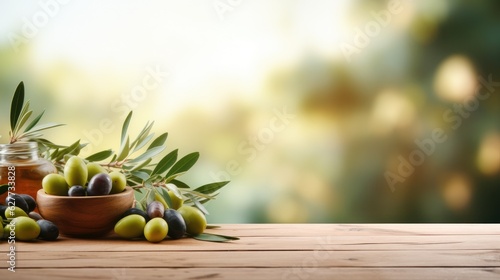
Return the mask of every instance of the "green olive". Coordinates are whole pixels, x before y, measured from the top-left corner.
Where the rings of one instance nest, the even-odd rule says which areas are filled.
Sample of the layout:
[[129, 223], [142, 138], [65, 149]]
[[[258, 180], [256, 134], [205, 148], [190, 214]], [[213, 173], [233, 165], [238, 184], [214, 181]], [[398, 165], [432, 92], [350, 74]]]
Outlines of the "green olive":
[[[3, 239], [8, 239], [10, 235], [11, 227], [9, 223], [7, 223], [3, 228]], [[13, 231], [13, 237], [15, 233]], [[14, 227], [11, 228], [14, 229]]]
[[15, 227], [14, 231], [16, 240], [25, 241], [36, 239], [39, 236], [40, 232], [40, 227], [37, 223], [37, 222], [32, 219], [28, 217], [18, 217], [14, 219], [13, 218], [12, 223]]
[[87, 182], [91, 180], [94, 175], [101, 173], [107, 173], [106, 169], [104, 167], [97, 163], [93, 162], [90, 162], [86, 165], [88, 173], [87, 178]]
[[8, 219], [10, 219], [18, 217], [28, 217], [28, 215], [25, 211], [20, 208], [16, 206], [14, 207], [10, 207], [6, 208], [5, 213], [5, 217]]
[[42, 183], [42, 187], [45, 192], [46, 193], [52, 195], [67, 196], [69, 188], [64, 177], [62, 175], [58, 174], [48, 174], [43, 178]]
[[182, 197], [178, 197], [175, 193], [170, 190], [169, 189], [168, 193], [170, 197], [172, 204], [172, 209], [178, 210], [181, 206], [182, 207], [184, 201]]
[[114, 229], [115, 233], [124, 238], [129, 238], [127, 239], [136, 238], [142, 236], [146, 223], [146, 219], [142, 216], [137, 214], [133, 214], [124, 217], [118, 221], [115, 225]]
[[158, 217], [151, 219], [146, 225], [144, 229], [144, 235], [147, 240], [151, 242], [159, 242], [166, 238], [166, 237], [168, 233], [168, 225], [166, 221], [162, 218]]
[[167, 192], [170, 198], [171, 205], [169, 206], [165, 199], [157, 192], [155, 192], [155, 200], [160, 202], [164, 207], [166, 209], [173, 209], [177, 210], [179, 208], [183, 205], [184, 200], [182, 197], [178, 197], [175, 193], [170, 190]]
[[183, 206], [178, 209], [178, 211], [182, 216], [186, 224], [186, 231], [187, 233], [195, 235], [203, 233], [207, 225], [206, 219], [203, 213], [197, 208], [190, 206]]
[[78, 185], [84, 186], [87, 182], [88, 176], [88, 170], [86, 165], [82, 158], [75, 156], [71, 156], [66, 163], [64, 169], [64, 177], [66, 181], [69, 186]]
[[126, 178], [124, 174], [118, 171], [112, 171], [112, 172], [108, 174], [110, 175], [112, 182], [112, 187], [110, 193], [111, 194], [119, 193], [123, 191], [125, 189], [126, 185]]

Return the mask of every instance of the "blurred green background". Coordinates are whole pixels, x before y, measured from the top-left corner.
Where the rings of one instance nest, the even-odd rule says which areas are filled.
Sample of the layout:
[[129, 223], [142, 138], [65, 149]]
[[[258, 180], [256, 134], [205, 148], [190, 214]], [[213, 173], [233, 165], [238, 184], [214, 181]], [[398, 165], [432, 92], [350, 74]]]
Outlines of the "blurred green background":
[[209, 223], [279, 222], [500, 222], [500, 70], [500, 1], [319, 1], [231, 1], [227, 0], [203, 1], [1, 1], [0, 5], [0, 126], [1, 144], [8, 140], [8, 115], [11, 98], [18, 83], [24, 80], [27, 97], [38, 112], [46, 109], [45, 122], [62, 122], [68, 125], [46, 132], [46, 138], [66, 146], [78, 139], [89, 144], [83, 155], [109, 148], [118, 149], [121, 125], [129, 109], [134, 111], [130, 131], [137, 134], [147, 120], [155, 120], [155, 133], [169, 132], [167, 152], [179, 147], [180, 156], [200, 150], [200, 162], [181, 179], [194, 186], [225, 179], [231, 180], [216, 200], [209, 203]]

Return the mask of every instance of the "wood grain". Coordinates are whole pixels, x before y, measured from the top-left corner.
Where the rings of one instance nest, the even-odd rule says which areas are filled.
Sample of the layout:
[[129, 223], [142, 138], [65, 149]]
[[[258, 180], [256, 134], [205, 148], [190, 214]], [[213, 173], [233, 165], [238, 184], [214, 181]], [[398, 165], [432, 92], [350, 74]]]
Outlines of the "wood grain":
[[[148, 243], [140, 240], [134, 241], [123, 240], [117, 237], [103, 240], [81, 239], [70, 239], [64, 236], [55, 242], [37, 241], [33, 243], [20, 243], [17, 248], [19, 252], [38, 251], [60, 251], [64, 252], [94, 250], [98, 245], [100, 250], [109, 252], [126, 251], [196, 251], [202, 250], [219, 251], [275, 251], [298, 250], [307, 251], [316, 250], [367, 251], [371, 250], [382, 251], [407, 251], [409, 247], [412, 251], [427, 250], [500, 250], [499, 237], [494, 235], [444, 235], [440, 236], [373, 236], [368, 240], [361, 239], [357, 236], [288, 237], [244, 237], [239, 241], [227, 243], [207, 243], [186, 238], [175, 240], [166, 240], [158, 244]], [[57, 244], [62, 246], [53, 246]]]
[[33, 268], [51, 268], [80, 267], [82, 262], [88, 267], [119, 268], [125, 264], [129, 267], [182, 267], [186, 268], [191, 267], [271, 267], [297, 266], [312, 267], [407, 267], [411, 266], [426, 267], [483, 267], [500, 266], [500, 250], [459, 250], [449, 251], [445, 250], [421, 251], [417, 253], [408, 249], [407, 251], [266, 251], [264, 257], [261, 251], [233, 251], [229, 252], [209, 251], [197, 251], [185, 252], [181, 251], [129, 252], [108, 252], [104, 253], [88, 252], [26, 252], [19, 257], [19, 266]]
[[6, 278], [8, 279], [25, 280], [41, 279], [40, 275], [45, 279], [57, 280], [78, 279], [84, 280], [91, 279], [99, 280], [104, 279], [129, 280], [156, 279], [199, 279], [222, 280], [249, 279], [263, 279], [267, 280], [282, 279], [288, 279], [353, 280], [399, 280], [403, 279], [408, 280], [442, 280], [446, 279], [463, 280], [479, 279], [484, 280], [496, 280], [500, 278], [500, 268], [430, 268], [424, 269], [416, 268], [340, 268], [309, 270], [291, 270], [287, 267], [283, 268], [157, 268], [145, 268], [93, 269], [79, 268], [53, 269], [27, 269], [19, 270], [16, 274], [16, 278]]
[[[17, 273], [7, 273], [6, 253], [0, 263], [0, 279], [7, 279], [58, 279], [152, 279], [156, 278], [179, 279], [500, 279], [500, 225], [492, 224], [351, 224], [222, 224], [221, 228], [207, 230], [214, 233], [240, 236], [240, 240], [227, 243], [210, 243], [187, 238], [176, 240], [166, 240], [156, 245], [143, 240], [135, 241], [124, 240], [112, 235], [99, 239], [76, 239], [64, 237], [54, 242], [41, 241], [16, 243]], [[8, 245], [5, 241], [0, 244], [3, 253], [7, 252]]]

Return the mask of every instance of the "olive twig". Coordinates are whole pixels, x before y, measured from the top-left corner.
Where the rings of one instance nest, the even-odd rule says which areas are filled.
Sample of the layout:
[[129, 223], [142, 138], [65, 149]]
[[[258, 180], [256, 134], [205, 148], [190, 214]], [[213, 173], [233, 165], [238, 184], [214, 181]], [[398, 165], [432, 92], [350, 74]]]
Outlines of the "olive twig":
[[36, 141], [42, 137], [41, 131], [64, 125], [62, 124], [54, 123], [38, 124], [45, 111], [39, 114], [29, 122], [28, 121], [32, 116], [33, 112], [30, 108], [30, 101], [24, 101], [25, 94], [24, 83], [21, 81], [15, 91], [12, 101], [10, 111], [10, 120], [9, 143], [10, 144], [21, 141]]

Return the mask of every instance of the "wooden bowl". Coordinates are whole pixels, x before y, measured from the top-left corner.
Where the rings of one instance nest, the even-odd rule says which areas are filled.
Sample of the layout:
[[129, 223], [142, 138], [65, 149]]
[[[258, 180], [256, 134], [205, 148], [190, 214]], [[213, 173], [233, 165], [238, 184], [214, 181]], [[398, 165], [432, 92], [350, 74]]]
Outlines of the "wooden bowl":
[[38, 190], [36, 199], [38, 209], [43, 218], [48, 220], [56, 224], [59, 230], [60, 234], [75, 237], [98, 237], [108, 234], [113, 229], [115, 224], [123, 213], [132, 206], [134, 199], [134, 192], [132, 188], [128, 187], [121, 193], [101, 196], [85, 196], [79, 197], [59, 196], [46, 194], [43, 189]]

